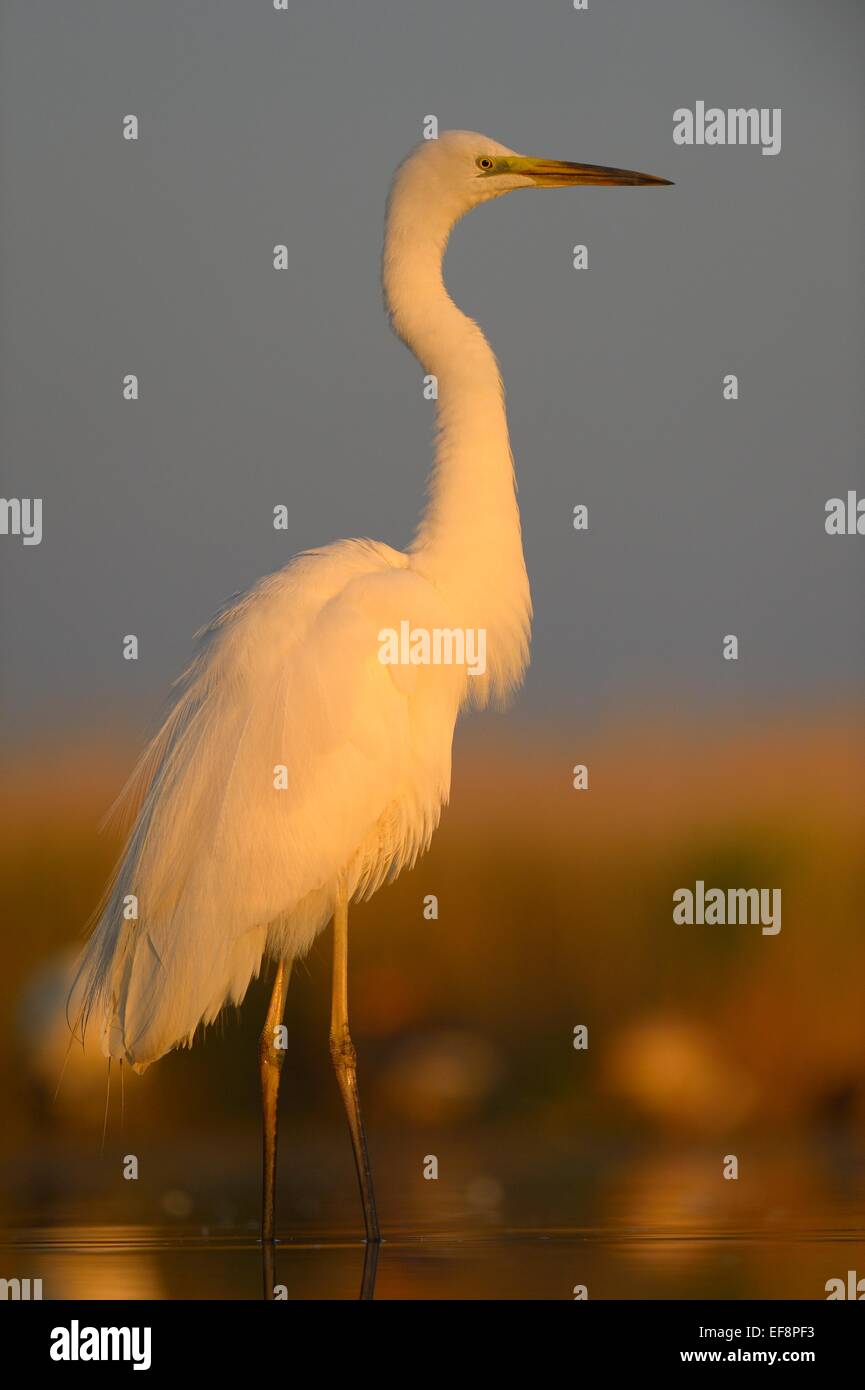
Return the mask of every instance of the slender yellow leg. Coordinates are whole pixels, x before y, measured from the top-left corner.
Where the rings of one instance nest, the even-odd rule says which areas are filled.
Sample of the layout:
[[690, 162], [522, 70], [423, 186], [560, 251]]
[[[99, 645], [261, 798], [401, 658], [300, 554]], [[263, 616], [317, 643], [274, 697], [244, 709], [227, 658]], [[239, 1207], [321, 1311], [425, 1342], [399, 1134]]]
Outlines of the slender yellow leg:
[[368, 1150], [361, 1114], [356, 1073], [356, 1054], [349, 1031], [347, 985], [348, 909], [346, 896], [340, 891], [334, 913], [334, 951], [330, 1050], [349, 1125], [363, 1209], [367, 1241], [375, 1244], [381, 1240], [378, 1222]]
[[263, 1179], [262, 1242], [272, 1242], [275, 1238], [275, 1184], [277, 1145], [277, 1108], [281, 1071], [284, 1058], [284, 1049], [277, 1046], [277, 1030], [281, 1024], [291, 967], [281, 960], [277, 968], [273, 989], [259, 1046], [263, 1117]]

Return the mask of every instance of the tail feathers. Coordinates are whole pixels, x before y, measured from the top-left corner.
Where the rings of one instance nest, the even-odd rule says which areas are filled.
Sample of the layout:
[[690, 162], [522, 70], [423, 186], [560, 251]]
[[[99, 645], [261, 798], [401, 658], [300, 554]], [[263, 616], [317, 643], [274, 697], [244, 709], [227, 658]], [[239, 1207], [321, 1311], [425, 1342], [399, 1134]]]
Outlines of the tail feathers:
[[227, 944], [212, 938], [212, 950], [205, 959], [195, 959], [185, 947], [182, 929], [174, 935], [170, 959], [161, 957], [145, 923], [126, 919], [110, 903], [100, 918], [83, 955], [70, 996], [70, 1022], [83, 1039], [88, 1026], [95, 1026], [103, 1055], [125, 1061], [139, 1074], [173, 1048], [191, 1045], [198, 1028], [213, 1021], [227, 1003], [241, 1003], [251, 981], [258, 972], [266, 947], [267, 929], [256, 929]]

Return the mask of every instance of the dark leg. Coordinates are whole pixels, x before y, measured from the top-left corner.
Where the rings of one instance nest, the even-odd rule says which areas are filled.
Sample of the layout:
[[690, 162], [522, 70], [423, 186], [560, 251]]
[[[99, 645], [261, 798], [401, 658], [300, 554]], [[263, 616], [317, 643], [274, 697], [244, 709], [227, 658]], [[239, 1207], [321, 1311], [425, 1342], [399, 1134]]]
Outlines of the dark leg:
[[341, 894], [337, 901], [334, 916], [334, 958], [330, 1050], [349, 1125], [364, 1215], [367, 1242], [376, 1243], [381, 1239], [377, 1216], [369, 1157], [361, 1114], [356, 1073], [356, 1055], [349, 1030], [347, 992], [347, 942], [348, 908], [346, 897]]
[[263, 1117], [263, 1181], [262, 1242], [272, 1242], [275, 1238], [275, 1185], [277, 1142], [277, 1108], [281, 1071], [284, 1058], [284, 1049], [277, 1047], [277, 1030], [282, 1021], [287, 987], [290, 974], [290, 966], [281, 961], [278, 965], [270, 1002], [259, 1046]]

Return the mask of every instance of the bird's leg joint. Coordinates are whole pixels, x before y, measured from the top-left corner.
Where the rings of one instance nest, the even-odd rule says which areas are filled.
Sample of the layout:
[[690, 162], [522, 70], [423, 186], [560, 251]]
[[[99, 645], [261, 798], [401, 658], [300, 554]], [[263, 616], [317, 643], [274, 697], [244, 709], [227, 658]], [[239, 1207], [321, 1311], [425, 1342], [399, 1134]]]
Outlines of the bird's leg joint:
[[356, 1052], [347, 1025], [330, 1033], [330, 1052], [334, 1067], [338, 1070], [349, 1072], [356, 1070]]
[[276, 1068], [277, 1071], [281, 1070], [285, 1057], [285, 1027], [281, 1024], [274, 1025], [266, 1024], [262, 1032], [259, 1043], [259, 1059], [262, 1067]]

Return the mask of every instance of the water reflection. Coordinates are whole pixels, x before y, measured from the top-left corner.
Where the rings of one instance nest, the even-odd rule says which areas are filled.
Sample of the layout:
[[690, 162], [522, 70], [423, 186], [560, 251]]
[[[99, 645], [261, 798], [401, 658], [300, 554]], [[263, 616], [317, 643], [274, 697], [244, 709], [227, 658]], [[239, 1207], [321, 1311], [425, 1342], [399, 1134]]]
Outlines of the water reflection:
[[345, 1299], [570, 1300], [576, 1285], [586, 1285], [590, 1298], [713, 1299], [824, 1299], [827, 1280], [845, 1277], [847, 1269], [865, 1270], [865, 1242], [862, 1231], [806, 1236], [748, 1236], [722, 1232], [687, 1237], [640, 1233], [615, 1237], [561, 1230], [551, 1232], [450, 1233], [421, 1239], [399, 1231], [380, 1247], [323, 1242], [312, 1245], [287, 1243], [265, 1257], [258, 1243], [200, 1241], [186, 1244], [155, 1239], [147, 1250], [118, 1243], [60, 1244], [57, 1232], [32, 1232], [27, 1242], [2, 1250], [5, 1274], [42, 1278], [44, 1298], [103, 1299], [252, 1299], [264, 1297], [291, 1301]]
[[[286, 1300], [289, 1296], [288, 1286], [278, 1282], [278, 1268], [280, 1245], [268, 1242], [263, 1244], [261, 1254], [262, 1263], [263, 1297], [265, 1301]], [[373, 1301], [375, 1294], [377, 1268], [381, 1250], [381, 1243], [365, 1243], [358, 1299], [362, 1301]]]
[[572, 1299], [575, 1285], [586, 1285], [590, 1298], [826, 1298], [825, 1283], [855, 1268], [865, 1276], [865, 1164], [853, 1146], [797, 1145], [765, 1150], [743, 1141], [738, 1182], [722, 1179], [724, 1146], [630, 1150], [562, 1143], [517, 1144], [512, 1135], [497, 1142], [448, 1140], [438, 1181], [424, 1181], [413, 1151], [397, 1140], [381, 1149], [377, 1174], [386, 1241], [378, 1250], [361, 1241], [349, 1155], [328, 1142], [288, 1152], [280, 1180], [280, 1242], [264, 1251], [258, 1238], [256, 1166], [245, 1149], [149, 1152], [139, 1183], [122, 1183], [118, 1164], [60, 1164], [43, 1156], [0, 1177], [0, 1191], [9, 1202], [0, 1241], [0, 1276], [42, 1278], [44, 1298], [107, 1299]]

